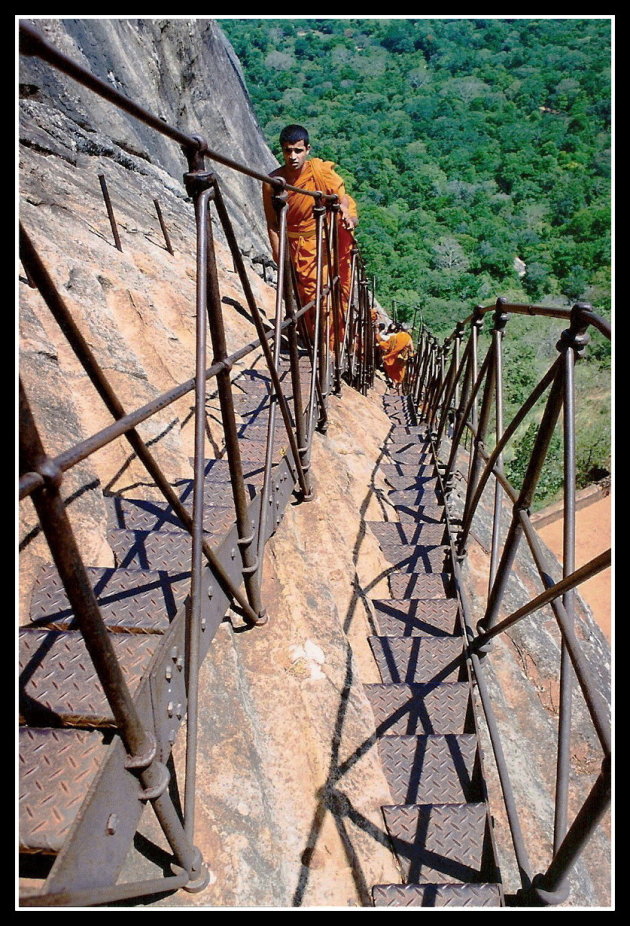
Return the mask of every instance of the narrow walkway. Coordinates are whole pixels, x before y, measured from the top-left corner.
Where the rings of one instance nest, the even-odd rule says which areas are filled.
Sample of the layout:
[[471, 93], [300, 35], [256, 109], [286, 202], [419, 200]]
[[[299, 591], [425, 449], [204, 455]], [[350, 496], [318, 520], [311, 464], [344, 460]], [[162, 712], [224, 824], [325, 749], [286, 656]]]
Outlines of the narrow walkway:
[[368, 522], [391, 566], [389, 581], [391, 598], [372, 601], [379, 633], [369, 640], [383, 683], [365, 686], [374, 711], [379, 753], [395, 804], [383, 807], [384, 821], [402, 873], [402, 884], [382, 884], [373, 886], [374, 906], [504, 906], [503, 894], [496, 863], [471, 697], [471, 681], [464, 653], [464, 640], [450, 567], [450, 550], [443, 517], [444, 507], [426, 428], [413, 420], [408, 399], [386, 393], [382, 400], [393, 425], [381, 466], [398, 521]]

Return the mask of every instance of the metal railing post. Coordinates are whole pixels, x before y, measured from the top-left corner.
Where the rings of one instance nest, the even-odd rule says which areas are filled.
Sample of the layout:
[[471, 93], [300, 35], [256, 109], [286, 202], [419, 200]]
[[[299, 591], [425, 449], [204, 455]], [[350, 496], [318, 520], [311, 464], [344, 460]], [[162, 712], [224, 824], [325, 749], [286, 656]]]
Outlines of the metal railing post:
[[[495, 369], [495, 447], [499, 442], [503, 434], [503, 366], [502, 347], [504, 332], [509, 316], [503, 308], [504, 299], [499, 298], [496, 303], [494, 328], [492, 333]], [[499, 553], [503, 491], [499, 479], [495, 483], [494, 509], [488, 587], [490, 592], [496, 573]], [[501, 452], [497, 458], [497, 467], [499, 472], [503, 473], [503, 457]]]
[[189, 875], [187, 889], [194, 892], [203, 890], [210, 879], [199, 851], [189, 840], [189, 835], [180, 822], [168, 792], [170, 775], [166, 766], [157, 759], [157, 741], [154, 734], [146, 731], [142, 724], [118, 661], [109, 633], [106, 628], [59, 490], [63, 476], [45, 453], [23, 386], [20, 381], [20, 469], [24, 472], [38, 472], [45, 482], [33, 491], [32, 498], [38, 517], [87, 649], [103, 689], [128, 756], [126, 767], [138, 772], [142, 786], [137, 799], [151, 801], [160, 824], [178, 862]]
[[[575, 433], [575, 395], [574, 366], [589, 340], [587, 332], [588, 322], [584, 323], [581, 317], [582, 305], [574, 306], [571, 327], [563, 333], [557, 346], [563, 359], [564, 377], [564, 413], [563, 417], [564, 453], [563, 570], [563, 577], [570, 575], [575, 569], [576, 462]], [[562, 640], [561, 651], [558, 747], [556, 791], [556, 812], [554, 832], [554, 851], [557, 851], [567, 831], [570, 754], [571, 712], [573, 673], [566, 645]], [[563, 603], [569, 622], [573, 625], [575, 594], [574, 590], [569, 590], [563, 597]]]
[[512, 522], [510, 526], [497, 572], [489, 597], [485, 614], [477, 626], [480, 631], [491, 629], [497, 619], [499, 609], [523, 531], [519, 511], [529, 509], [544, 463], [546, 455], [562, 405], [563, 397], [562, 370], [559, 370], [554, 379], [519, 496], [514, 505]]

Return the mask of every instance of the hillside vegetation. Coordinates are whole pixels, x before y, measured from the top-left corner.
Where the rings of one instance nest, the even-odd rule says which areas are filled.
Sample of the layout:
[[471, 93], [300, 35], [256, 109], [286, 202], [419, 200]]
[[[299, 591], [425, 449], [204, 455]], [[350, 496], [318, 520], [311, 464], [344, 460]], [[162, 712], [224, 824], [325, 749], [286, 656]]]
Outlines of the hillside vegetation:
[[[515, 301], [565, 305], [586, 299], [604, 316], [610, 313], [610, 81], [611, 25], [609, 19], [356, 19], [218, 19], [240, 60], [257, 119], [272, 149], [279, 155], [278, 133], [286, 123], [297, 122], [309, 127], [314, 154], [335, 161], [359, 207], [360, 221], [357, 236], [370, 274], [375, 275], [378, 300], [402, 319], [422, 321], [439, 337], [446, 337], [475, 304], [488, 305], [500, 295]], [[579, 388], [588, 399], [578, 447], [580, 484], [585, 484], [609, 468], [609, 346], [595, 333]], [[550, 362], [560, 328], [550, 332], [548, 322], [515, 319], [520, 335], [512, 350], [519, 372], [510, 382], [508, 406], [518, 406]], [[551, 477], [540, 503], [553, 497], [563, 477]], [[514, 451], [516, 467], [532, 437], [530, 428]]]

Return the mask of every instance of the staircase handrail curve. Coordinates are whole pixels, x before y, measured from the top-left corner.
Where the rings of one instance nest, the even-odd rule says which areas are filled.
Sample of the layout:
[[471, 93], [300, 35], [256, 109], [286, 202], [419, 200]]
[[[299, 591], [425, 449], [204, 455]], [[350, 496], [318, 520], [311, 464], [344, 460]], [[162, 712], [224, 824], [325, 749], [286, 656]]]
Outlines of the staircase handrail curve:
[[[182, 832], [166, 789], [169, 777], [165, 766], [151, 758], [140, 770], [145, 789], [139, 793], [140, 800], [151, 799], [179, 864], [189, 876], [188, 889], [198, 890], [207, 875], [194, 843], [197, 661], [201, 605], [200, 577], [203, 557], [228, 599], [236, 602], [249, 625], [266, 623], [260, 592], [262, 549], [265, 538], [266, 496], [270, 485], [276, 407], [281, 409], [289, 443], [294, 479], [300, 485], [303, 501], [313, 497], [307, 475], [314, 427], [293, 430], [286, 398], [282, 392], [278, 367], [281, 336], [286, 335], [295, 348], [298, 329], [312, 360], [309, 419], [313, 424], [316, 405], [320, 410], [319, 426], [326, 425], [326, 398], [332, 377], [339, 392], [343, 375], [358, 362], [362, 374], [359, 380], [347, 377], [355, 389], [365, 387], [367, 337], [339, 352], [339, 309], [345, 322], [367, 316], [359, 301], [341, 307], [338, 240], [335, 233], [338, 208], [338, 196], [302, 190], [238, 163], [210, 149], [202, 138], [174, 128], [87, 71], [53, 46], [30, 23], [20, 23], [20, 53], [38, 57], [181, 146], [189, 164], [183, 180], [195, 206], [197, 247], [196, 376], [129, 413], [124, 409], [76, 324], [25, 229], [20, 228], [20, 255], [29, 285], [36, 287], [115, 421], [52, 459], [42, 449], [33, 456], [25, 455], [19, 479], [20, 500], [32, 496], [38, 510], [52, 485], [57, 493], [65, 472], [118, 437], [125, 437], [192, 538], [191, 603], [186, 614], [188, 697], [184, 823]], [[317, 297], [301, 306], [294, 280], [285, 279], [284, 267], [290, 265], [287, 235], [283, 236], [279, 267], [274, 330], [265, 332], [215, 176], [204, 167], [206, 157], [271, 186], [278, 199], [290, 189], [312, 197], [314, 210], [326, 216], [325, 246], [322, 225], [318, 240]], [[266, 447], [258, 545], [247, 528], [244, 483], [232, 398], [230, 373], [235, 363], [260, 346], [263, 350], [272, 385]], [[232, 581], [203, 536], [204, 492], [205, 384], [211, 377], [217, 380], [243, 568], [245, 596]], [[135, 427], [191, 391], [195, 391], [195, 444], [192, 517], [185, 509]], [[259, 338], [228, 355], [222, 333], [222, 319], [209, 210], [212, 202], [216, 206]], [[119, 708], [120, 671], [118, 675], [115, 685], [99, 672], [105, 695], [121, 728], [137, 729], [129, 696]], [[72, 593], [62, 569], [59, 574], [71, 600], [75, 600], [82, 633], [85, 610], [105, 640], [108, 633], [91, 587], [82, 602]], [[51, 549], [72, 543], [85, 589], [90, 584], [68, 521], [59, 537], [49, 541]], [[315, 311], [323, 338], [310, 345], [304, 322], [306, 313]], [[215, 357], [209, 368], [206, 360], [206, 329], [212, 334]], [[300, 384], [297, 349], [290, 357], [293, 386]], [[353, 289], [363, 287], [360, 258], [352, 268]], [[106, 194], [111, 226], [120, 249], [113, 211]], [[28, 397], [21, 387], [21, 410], [28, 419]], [[139, 728], [135, 740], [142, 742], [153, 735]], [[130, 886], [120, 886], [120, 897], [129, 896]], [[108, 652], [107, 660], [117, 667], [116, 654]], [[294, 395], [296, 410], [301, 407], [301, 396]], [[295, 298], [297, 309], [289, 310], [290, 298]], [[63, 895], [49, 894], [50, 904]], [[282, 303], [286, 305], [287, 319], [281, 316]], [[115, 899], [115, 885], [107, 896]], [[268, 342], [274, 340], [273, 356]], [[333, 350], [329, 339], [334, 330]]]
[[[575, 384], [573, 370], [589, 339], [588, 329], [590, 325], [610, 340], [612, 327], [586, 303], [577, 303], [568, 311], [551, 307], [523, 307], [499, 298], [493, 307], [477, 307], [443, 343], [445, 359], [458, 345], [458, 333], [469, 324], [470, 337], [456, 373], [452, 366], [448, 377], [433, 364], [433, 378], [425, 376], [417, 395], [414, 390], [420, 368], [428, 369], [437, 341], [421, 327], [417, 359], [406, 389], [421, 417], [426, 421], [445, 499], [452, 491], [458, 453], [467, 432], [471, 437], [466, 496], [458, 534], [451, 539], [454, 574], [467, 628], [468, 646], [475, 673], [481, 678], [485, 659], [490, 659], [492, 639], [548, 604], [552, 608], [560, 633], [561, 692], [559, 717], [553, 857], [546, 871], [530, 880], [518, 822], [509, 778], [488, 696], [482, 699], [516, 850], [523, 879], [521, 902], [549, 905], [566, 900], [570, 870], [610, 801], [611, 730], [607, 703], [599, 690], [573, 628], [574, 590], [588, 579], [611, 566], [612, 550], [605, 551], [577, 569], [575, 565]], [[510, 314], [540, 315], [569, 321], [569, 328], [563, 331], [557, 344], [558, 356], [515, 413], [507, 428], [503, 428], [502, 411], [502, 337]], [[505, 493], [514, 510], [498, 568], [491, 563], [486, 613], [473, 630], [460, 567], [467, 555], [467, 540], [485, 488], [492, 475], [496, 484], [492, 531], [498, 537], [501, 514], [500, 493]], [[564, 523], [563, 578], [555, 581], [549, 575], [544, 549], [530, 516], [530, 508], [552, 436], [562, 411], [564, 435]], [[570, 758], [568, 744], [572, 687], [569, 666], [575, 675], [602, 750], [602, 766], [599, 776], [570, 827], [568, 821], [568, 786]], [[544, 590], [499, 621], [498, 612], [522, 535], [526, 540]], [[521, 488], [515, 488], [504, 475], [502, 462], [503, 450], [547, 390], [548, 394]], [[475, 360], [465, 353], [476, 349], [476, 334], [484, 316], [494, 309], [495, 317], [492, 341], [475, 377]], [[449, 462], [439, 463], [446, 419], [452, 423]], [[493, 403], [496, 415], [495, 447], [489, 452], [485, 445]], [[463, 376], [464, 382], [459, 403], [452, 403], [453, 381]], [[481, 407], [476, 420], [476, 401], [482, 392]]]

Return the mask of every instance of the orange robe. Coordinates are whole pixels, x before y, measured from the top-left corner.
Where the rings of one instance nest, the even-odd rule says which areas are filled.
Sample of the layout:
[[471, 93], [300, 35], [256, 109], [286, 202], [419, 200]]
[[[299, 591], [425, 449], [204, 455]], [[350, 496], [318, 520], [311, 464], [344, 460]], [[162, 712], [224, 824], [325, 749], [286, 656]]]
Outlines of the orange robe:
[[[290, 253], [297, 274], [299, 295], [302, 306], [316, 299], [316, 225], [312, 210], [316, 202], [314, 198], [289, 191], [287, 210], [287, 230]], [[333, 162], [312, 158], [305, 162], [301, 175], [292, 185], [310, 191], [319, 190], [328, 195], [335, 194], [341, 199], [348, 195], [350, 215], [357, 216], [356, 203], [345, 191], [344, 181], [333, 169]], [[339, 222], [338, 230], [339, 250], [339, 273], [342, 298], [341, 316], [339, 320], [340, 336], [343, 339], [345, 315], [347, 311], [351, 280], [351, 252], [354, 242], [353, 235]], [[271, 190], [264, 184], [263, 197], [267, 222], [275, 221]], [[314, 333], [315, 310], [314, 306], [304, 317], [310, 334]], [[324, 246], [322, 269], [322, 286], [327, 285], [326, 251]], [[271, 175], [286, 177], [286, 167], [279, 167]], [[334, 336], [333, 326], [331, 321], [331, 344]]]
[[409, 333], [404, 331], [400, 331], [393, 334], [385, 340], [380, 340], [379, 345], [383, 351], [383, 362], [386, 373], [393, 382], [397, 383], [401, 383], [405, 374], [407, 359], [413, 352], [413, 344], [412, 339]]

